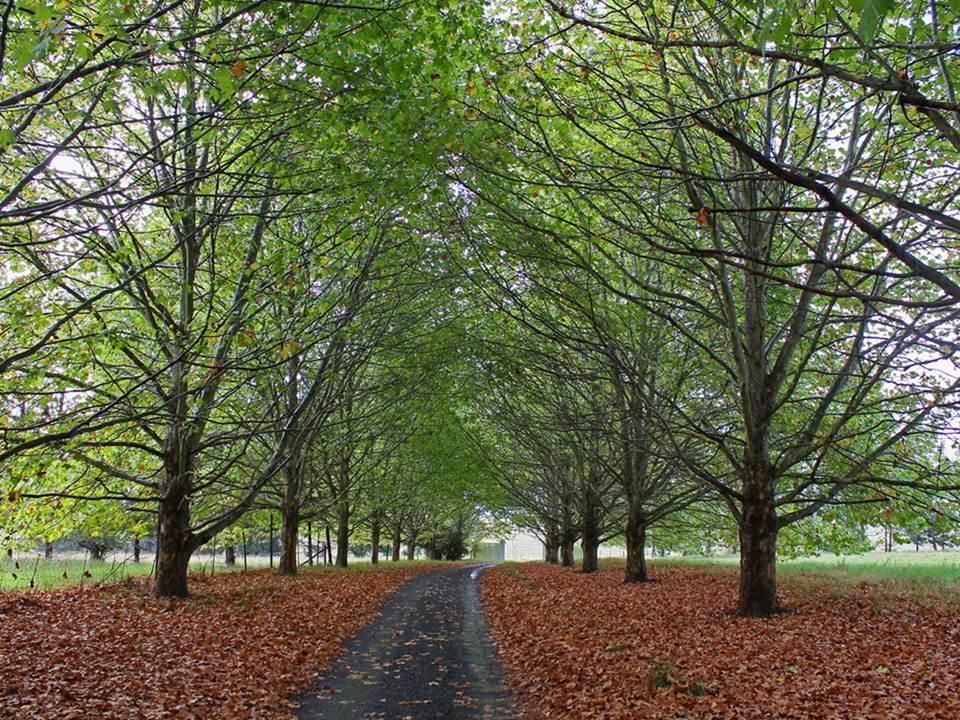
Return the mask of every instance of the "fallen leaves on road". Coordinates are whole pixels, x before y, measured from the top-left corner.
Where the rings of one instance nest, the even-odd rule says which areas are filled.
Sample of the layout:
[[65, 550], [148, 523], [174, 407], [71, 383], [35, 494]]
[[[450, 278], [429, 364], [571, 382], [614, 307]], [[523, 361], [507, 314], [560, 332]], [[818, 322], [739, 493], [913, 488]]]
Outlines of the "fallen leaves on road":
[[365, 571], [310, 571], [296, 578], [281, 578], [264, 571], [191, 578], [192, 597], [178, 602], [151, 598], [144, 580], [96, 589], [73, 589], [23, 594], [0, 594], [0, 718], [76, 720], [192, 719], [289, 718], [293, 711], [285, 698], [305, 688], [316, 674], [328, 664], [344, 640], [369, 622], [386, 595], [426, 565]]
[[838, 720], [842, 718], [872, 720], [955, 720], [960, 717], [960, 612], [907, 597], [889, 599], [865, 585], [845, 597], [833, 598], [821, 588], [797, 588], [782, 597], [790, 612], [767, 619], [735, 618], [737, 576], [682, 567], [656, 567], [654, 584], [623, 586], [621, 567], [590, 575], [544, 565], [502, 566], [484, 575], [483, 598], [489, 623], [511, 683], [525, 701], [531, 717], [662, 720]]

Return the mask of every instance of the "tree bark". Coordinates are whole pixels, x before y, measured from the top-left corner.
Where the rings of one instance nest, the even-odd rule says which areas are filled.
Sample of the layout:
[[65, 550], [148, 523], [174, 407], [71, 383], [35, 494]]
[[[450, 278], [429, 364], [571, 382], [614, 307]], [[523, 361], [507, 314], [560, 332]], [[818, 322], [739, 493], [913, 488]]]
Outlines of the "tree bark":
[[329, 526], [325, 526], [325, 547], [324, 551], [325, 557], [325, 564], [329, 565], [333, 565], [331, 534]]
[[649, 578], [645, 556], [646, 534], [647, 529], [646, 520], [643, 514], [642, 507], [637, 508], [631, 508], [626, 527], [626, 565], [624, 583], [640, 583], [647, 582]]
[[588, 486], [584, 491], [581, 524], [581, 545], [583, 553], [581, 572], [586, 573], [591, 573], [598, 570], [598, 558], [600, 527], [599, 518], [599, 511], [594, 489], [595, 482], [592, 476]]
[[225, 546], [225, 564], [229, 566], [236, 566], [236, 550], [235, 545], [229, 544]]
[[54, 550], [53, 543], [49, 541], [45, 541], [44, 548], [44, 557], [48, 559], [53, 558]]
[[372, 544], [371, 561], [372, 564], [378, 564], [379, 560], [381, 525], [379, 518], [375, 517], [372, 521], [371, 526], [371, 540]]
[[739, 530], [740, 550], [740, 589], [738, 614], [751, 617], [763, 617], [771, 615], [777, 611], [776, 588], [776, 546], [778, 523], [772, 495], [769, 490], [770, 485], [763, 486], [759, 483], [750, 483], [754, 487], [744, 495], [743, 514]]
[[296, 575], [298, 568], [299, 531], [302, 479], [302, 464], [295, 456], [285, 467], [283, 472], [285, 481], [284, 488], [284, 497], [281, 507], [282, 521], [281, 536], [281, 555], [277, 574], [288, 576]]
[[595, 572], [599, 569], [598, 556], [599, 543], [595, 535], [589, 535], [585, 534], [581, 541], [581, 545], [583, 553], [581, 568], [581, 573], [591, 573]]
[[[141, 559], [141, 543], [139, 537], [134, 537], [132, 540], [132, 551], [134, 563], [139, 564]], [[51, 547], [51, 557], [52, 555], [52, 545]]]
[[545, 561], [550, 564], [560, 564], [560, 550], [559, 543], [553, 542], [545, 544]]
[[269, 566], [272, 570], [274, 566], [274, 551], [275, 547], [274, 526], [275, 525], [272, 511], [269, 516]]
[[337, 543], [336, 566], [344, 568], [348, 566], [348, 551], [350, 532], [349, 528], [350, 512], [349, 502], [345, 495], [338, 504], [337, 521]]
[[574, 548], [577, 537], [577, 532], [573, 507], [575, 500], [572, 492], [565, 489], [561, 496], [560, 542], [561, 562], [562, 567], [573, 567], [575, 560]]
[[419, 533], [411, 532], [408, 540], [407, 551], [407, 560], [414, 560], [416, 556], [416, 545], [418, 534]]
[[307, 528], [307, 541], [308, 557], [307, 562], [311, 567], [314, 563], [314, 544], [312, 532], [312, 523], [308, 521]]
[[[298, 568], [297, 553], [299, 538], [299, 497], [292, 499], [288, 494], [282, 508], [281, 551], [277, 574], [287, 576], [295, 576]], [[287, 488], [289, 494], [290, 485], [288, 480]]]
[[552, 564], [557, 564], [560, 562], [559, 555], [561, 541], [559, 529], [554, 525], [547, 529], [544, 539], [544, 558], [547, 563]]
[[402, 528], [400, 524], [396, 524], [393, 529], [392, 542], [392, 562], [399, 562], [401, 558], [402, 534]]
[[182, 482], [174, 481], [167, 484], [167, 494], [159, 501], [156, 573], [154, 594], [160, 597], [186, 597], [188, 593], [187, 586], [187, 575], [190, 558], [196, 547], [190, 529], [190, 516], [189, 501]]

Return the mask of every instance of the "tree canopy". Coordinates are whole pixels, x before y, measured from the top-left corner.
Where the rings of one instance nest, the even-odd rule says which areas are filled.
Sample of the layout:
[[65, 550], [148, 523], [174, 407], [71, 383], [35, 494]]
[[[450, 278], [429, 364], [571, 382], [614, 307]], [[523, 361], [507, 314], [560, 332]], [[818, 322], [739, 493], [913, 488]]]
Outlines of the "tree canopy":
[[645, 581], [648, 548], [734, 547], [741, 553], [740, 613], [763, 616], [776, 611], [776, 553], [864, 547], [868, 527], [933, 538], [956, 519], [957, 368], [960, 106], [956, 101], [958, 2], [823, 2], [444, 2], [171, 2], [135, 6], [110, 0], [7, 3], [0, 27], [0, 484], [0, 539], [12, 548], [78, 533], [157, 537], [156, 593], [186, 595], [188, 558], [200, 547], [274, 510], [282, 521], [281, 573], [296, 573], [304, 523], [335, 526], [340, 565], [352, 539], [416, 551], [457, 558], [501, 521], [525, 527], [543, 539], [547, 559], [571, 564], [578, 540], [589, 572], [604, 540], [627, 544], [627, 582]]

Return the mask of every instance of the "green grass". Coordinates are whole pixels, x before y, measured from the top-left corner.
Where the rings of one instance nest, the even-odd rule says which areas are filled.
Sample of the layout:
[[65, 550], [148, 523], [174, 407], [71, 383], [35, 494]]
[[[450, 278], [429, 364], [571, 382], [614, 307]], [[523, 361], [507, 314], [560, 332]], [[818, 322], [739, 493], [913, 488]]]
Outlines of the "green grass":
[[[46, 590], [75, 585], [89, 585], [105, 582], [118, 582], [127, 578], [149, 575], [153, 570], [153, 561], [136, 563], [129, 559], [109, 559], [102, 561], [91, 561], [80, 556], [58, 557], [47, 559], [41, 556], [28, 554], [0, 559], [0, 592], [9, 591]], [[242, 569], [242, 561], [238, 558], [238, 564], [232, 568], [218, 559], [214, 566], [208, 558], [200, 558], [190, 562], [190, 572], [218, 573]], [[257, 558], [247, 565], [252, 568], [261, 567], [265, 565], [265, 559]]]
[[[47, 558], [37, 555], [20, 555], [13, 558], [0, 558], [0, 592], [13, 591], [46, 590], [78, 585], [91, 585], [103, 582], [118, 582], [128, 578], [149, 575], [153, 570], [152, 562], [133, 563], [129, 558], [108, 559], [104, 561], [90, 561], [80, 556]], [[216, 574], [243, 570], [243, 562], [239, 556], [235, 567], [227, 566], [220, 557], [212, 564], [209, 556], [200, 556], [190, 563], [190, 573]], [[389, 567], [396, 564], [388, 560], [377, 566], [369, 562], [351, 561], [346, 570], [360, 572], [370, 571], [380, 567]], [[268, 568], [269, 561], [267, 557], [256, 556], [248, 558], [248, 569]], [[421, 560], [400, 560], [400, 565], [432, 564], [437, 561]], [[339, 570], [338, 568], [315, 565], [310, 570]]]
[[[784, 588], [800, 595], [811, 593], [825, 594], [837, 599], [854, 595], [866, 596], [879, 608], [899, 598], [908, 597], [936, 607], [960, 607], [960, 552], [919, 552], [900, 551], [895, 553], [872, 552], [863, 555], [847, 556], [826, 555], [812, 558], [803, 558], [778, 561], [777, 572], [780, 583]], [[719, 572], [735, 574], [738, 568], [739, 558], [735, 556], [717, 557], [690, 557], [657, 559], [654, 563], [695, 565]]]
[[[948, 582], [960, 580], [960, 552], [953, 551], [937, 552], [920, 552], [901, 551], [894, 553], [871, 552], [866, 554], [846, 556], [826, 555], [811, 558], [783, 559], [778, 561], [778, 574], [788, 577], [794, 574], [815, 574], [874, 582], [915, 579]], [[655, 562], [707, 565], [722, 567], [736, 567], [739, 562], [738, 556], [727, 556], [667, 558]]]
[[128, 577], [150, 574], [153, 565], [146, 563], [135, 564], [131, 562], [120, 563], [107, 561], [93, 562], [77, 558], [59, 558], [49, 559], [27, 555], [21, 555], [14, 558], [4, 558], [0, 563], [0, 591], [39, 589], [49, 589], [78, 584], [88, 585], [107, 580], [122, 580]]

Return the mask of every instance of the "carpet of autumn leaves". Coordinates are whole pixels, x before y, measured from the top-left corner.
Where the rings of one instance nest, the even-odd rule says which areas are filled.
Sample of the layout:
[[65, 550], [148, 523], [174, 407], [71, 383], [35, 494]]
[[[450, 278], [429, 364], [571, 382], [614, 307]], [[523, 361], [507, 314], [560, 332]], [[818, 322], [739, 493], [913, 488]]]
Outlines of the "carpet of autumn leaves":
[[293, 715], [287, 697], [305, 688], [317, 673], [329, 663], [343, 642], [371, 620], [385, 596], [425, 565], [365, 571], [312, 571], [295, 578], [280, 578], [265, 571], [191, 578], [191, 598], [177, 602], [153, 599], [144, 580], [111, 586], [20, 594], [0, 594], [0, 718], [103, 719], [189, 719], [289, 718]]
[[654, 584], [622, 585], [622, 566], [591, 575], [545, 565], [504, 566], [485, 574], [483, 596], [488, 621], [509, 678], [532, 718], [621, 718], [710, 720], [955, 719], [960, 718], [960, 611], [916, 597], [889, 597], [864, 584], [841, 597], [832, 596], [826, 589], [785, 582], [782, 601], [790, 611], [765, 620], [733, 617], [737, 594], [737, 575], [687, 567], [656, 566]]

